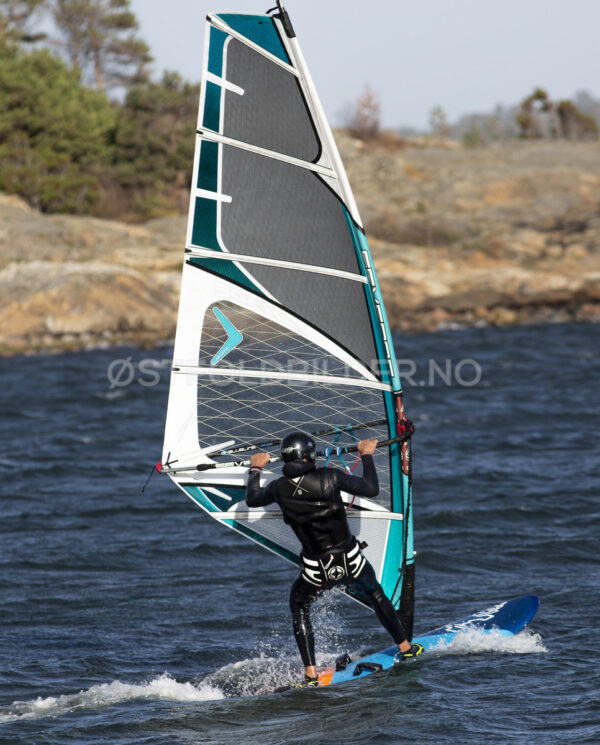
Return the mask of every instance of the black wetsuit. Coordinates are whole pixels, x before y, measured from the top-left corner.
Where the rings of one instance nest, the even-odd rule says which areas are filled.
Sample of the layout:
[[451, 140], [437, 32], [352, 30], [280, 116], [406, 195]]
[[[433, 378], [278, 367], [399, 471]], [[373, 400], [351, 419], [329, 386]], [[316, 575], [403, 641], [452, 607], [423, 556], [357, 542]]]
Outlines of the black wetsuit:
[[295, 636], [304, 665], [308, 667], [315, 664], [314, 639], [310, 616], [310, 607], [319, 594], [337, 584], [352, 585], [367, 596], [380, 621], [398, 644], [406, 640], [406, 635], [396, 612], [377, 580], [372, 566], [361, 553], [356, 539], [350, 532], [346, 516], [346, 508], [339, 491], [358, 496], [373, 497], [379, 493], [378, 480], [372, 457], [365, 454], [362, 458], [363, 478], [347, 474], [340, 469], [316, 468], [315, 464], [304, 461], [292, 461], [285, 464], [283, 470], [284, 476], [269, 483], [265, 488], [260, 489], [260, 470], [250, 470], [246, 493], [246, 501], [249, 507], [263, 506], [277, 502], [281, 508], [285, 522], [293, 529], [302, 546], [302, 571], [291, 587], [290, 602]]

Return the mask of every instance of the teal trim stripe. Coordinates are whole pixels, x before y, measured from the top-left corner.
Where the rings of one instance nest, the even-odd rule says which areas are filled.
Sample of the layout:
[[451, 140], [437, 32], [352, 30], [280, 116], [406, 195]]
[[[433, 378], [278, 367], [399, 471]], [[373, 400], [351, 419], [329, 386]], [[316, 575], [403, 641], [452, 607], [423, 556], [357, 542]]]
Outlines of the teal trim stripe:
[[[401, 466], [401, 448], [399, 444], [390, 446], [391, 502], [391, 509], [396, 512], [401, 512], [406, 518], [400, 522], [394, 521], [390, 523], [387, 546], [381, 578], [382, 587], [396, 609], [400, 605], [402, 585], [399, 581], [401, 568], [404, 560], [404, 549], [406, 544], [407, 557], [413, 557], [413, 540], [412, 513], [406, 520], [407, 510], [411, 497], [411, 489], [407, 475], [403, 473]], [[345, 207], [343, 207], [345, 217], [353, 242], [361, 273], [369, 282], [364, 288], [378, 355], [381, 362], [387, 361], [387, 365], [380, 365], [383, 382], [391, 383], [394, 393], [401, 393], [401, 383], [394, 351], [391, 331], [368, 243], [364, 234], [355, 224]], [[384, 398], [389, 431], [392, 438], [396, 433], [397, 413], [393, 394], [385, 393]], [[389, 357], [385, 345], [386, 338], [389, 346]]]
[[[381, 577], [381, 584], [396, 609], [399, 607], [401, 586], [398, 586], [399, 574], [404, 558], [404, 550], [405, 536], [407, 536], [407, 545], [412, 543], [412, 520], [406, 521], [406, 508], [408, 500], [409, 490], [408, 480], [401, 467], [401, 447], [398, 443], [389, 447], [390, 453], [391, 507], [392, 511], [403, 513], [404, 519], [400, 522], [391, 520], [388, 536], [388, 540]], [[391, 436], [395, 435], [397, 416], [393, 393], [384, 393], [386, 413]]]
[[223, 54], [224, 44], [229, 35], [211, 25], [210, 32], [208, 64], [208, 71], [217, 76], [222, 77], [223, 61]]
[[[300, 565], [300, 557], [292, 552], [233, 519], [225, 519], [220, 522], [261, 544], [275, 553], [297, 565]], [[217, 512], [221, 511], [207, 496], [199, 487], [191, 486], [182, 486], [186, 493], [200, 506], [210, 512]]]
[[218, 512], [219, 510], [208, 497], [199, 487], [191, 486], [182, 486], [187, 495], [200, 506], [210, 512]]
[[210, 498], [218, 505], [219, 504], [216, 500], [220, 499], [228, 504], [229, 507], [245, 500], [246, 486], [229, 486], [215, 485], [214, 488], [230, 497], [229, 500], [222, 499], [216, 495], [211, 494]]
[[[206, 489], [207, 496], [215, 505], [220, 511], [226, 511], [230, 508], [236, 503], [240, 501], [244, 498], [245, 490], [242, 493], [241, 499], [236, 497], [235, 499], [227, 499], [219, 495], [213, 493], [210, 489]], [[220, 489], [218, 490], [224, 492], [224, 489]]]
[[[383, 381], [391, 384], [394, 391], [400, 392], [402, 388], [394, 352], [392, 336], [382, 295], [376, 275], [372, 258], [366, 237], [357, 227], [345, 207], [342, 207], [344, 214], [353, 242], [362, 275], [369, 281], [369, 290], [366, 294], [369, 311], [375, 336], [377, 351], [381, 361], [388, 360], [389, 370], [382, 369]], [[390, 347], [390, 358], [386, 353], [384, 341], [385, 337]], [[368, 273], [365, 261], [365, 254], [369, 261], [372, 271]]]
[[200, 145], [200, 154], [197, 184], [198, 188], [210, 191], [217, 192], [217, 181], [218, 161], [219, 147], [217, 143], [203, 140]]
[[192, 231], [192, 244], [201, 247], [212, 249], [219, 251], [221, 250], [217, 239], [217, 204], [216, 200], [202, 197], [197, 197], [195, 201], [195, 206]]
[[203, 127], [211, 130], [215, 132], [219, 132], [221, 101], [221, 86], [208, 81], [205, 84], [205, 96], [203, 118]]
[[290, 60], [283, 46], [273, 20], [270, 16], [260, 15], [238, 14], [218, 14], [218, 17], [228, 24], [231, 28], [251, 41], [283, 61], [290, 64]]
[[256, 541], [280, 556], [288, 560], [297, 565], [300, 565], [300, 557], [292, 552], [258, 533], [235, 520], [224, 520], [222, 521], [235, 530]]
[[392, 602], [397, 610], [400, 604], [401, 588], [398, 583], [403, 555], [404, 533], [405, 527], [402, 522], [392, 520], [389, 527], [388, 540], [383, 570], [381, 580], [382, 587], [386, 595]]
[[191, 257], [188, 261], [193, 265], [219, 275], [254, 292], [258, 293], [262, 296], [263, 294], [245, 274], [230, 260], [223, 260], [199, 257]]
[[[388, 344], [392, 346], [390, 350], [389, 369], [382, 365], [382, 374], [383, 382], [391, 384], [394, 391], [401, 392], [401, 382], [398, 372], [391, 334], [380, 289], [377, 280], [374, 269], [369, 273], [365, 264], [365, 253], [372, 268], [373, 262], [365, 235], [358, 229], [345, 207], [343, 207], [344, 214], [353, 242], [362, 275], [369, 279], [369, 284], [364, 286], [366, 298], [375, 340], [376, 348], [380, 361], [387, 360], [388, 356], [384, 345], [384, 332], [388, 340]], [[396, 444], [390, 447], [391, 471], [392, 510], [404, 513], [406, 504], [405, 495], [401, 478], [400, 446]], [[393, 394], [385, 393], [384, 397], [390, 437], [395, 436], [397, 416]], [[375, 302], [376, 298], [381, 312], [381, 319]]]

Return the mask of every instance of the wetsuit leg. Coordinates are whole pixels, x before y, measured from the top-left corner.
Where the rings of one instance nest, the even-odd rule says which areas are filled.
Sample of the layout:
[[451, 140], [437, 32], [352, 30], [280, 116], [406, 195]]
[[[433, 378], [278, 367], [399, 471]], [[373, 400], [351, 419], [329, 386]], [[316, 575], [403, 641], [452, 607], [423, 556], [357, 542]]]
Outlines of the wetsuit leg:
[[321, 591], [304, 580], [300, 575], [292, 585], [290, 596], [290, 606], [292, 617], [294, 634], [304, 666], [307, 667], [315, 665], [314, 636], [310, 616], [310, 607], [319, 595]]
[[397, 645], [407, 640], [406, 634], [397, 614], [391, 602], [387, 597], [377, 579], [374, 571], [370, 563], [367, 560], [360, 574], [351, 584], [355, 586], [367, 594], [372, 604], [379, 621], [390, 634]]

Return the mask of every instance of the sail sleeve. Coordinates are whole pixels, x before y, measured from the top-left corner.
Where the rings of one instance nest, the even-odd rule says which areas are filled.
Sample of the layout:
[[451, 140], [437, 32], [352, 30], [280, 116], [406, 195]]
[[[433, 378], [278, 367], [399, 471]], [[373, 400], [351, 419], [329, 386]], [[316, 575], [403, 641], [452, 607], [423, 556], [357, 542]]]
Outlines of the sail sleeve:
[[[274, 507], [248, 511], [243, 502], [246, 468], [231, 463], [230, 449], [276, 441], [294, 429], [314, 433], [320, 447], [344, 446], [369, 436], [384, 440], [396, 435], [401, 403], [401, 388], [388, 320], [363, 226], [334, 140], [298, 44], [276, 16], [227, 13], [208, 15], [192, 187], [163, 460], [179, 467], [219, 464], [219, 468], [171, 473], [175, 481], [198, 504], [220, 522], [297, 564], [300, 547]], [[404, 576], [413, 559], [408, 449], [396, 444], [377, 451], [376, 464], [382, 489], [377, 502], [346, 495], [353, 532], [368, 543], [366, 551], [390, 599], [400, 608]], [[326, 464], [351, 471], [361, 468], [355, 457], [331, 454]], [[275, 466], [265, 476], [268, 480], [278, 475]]]

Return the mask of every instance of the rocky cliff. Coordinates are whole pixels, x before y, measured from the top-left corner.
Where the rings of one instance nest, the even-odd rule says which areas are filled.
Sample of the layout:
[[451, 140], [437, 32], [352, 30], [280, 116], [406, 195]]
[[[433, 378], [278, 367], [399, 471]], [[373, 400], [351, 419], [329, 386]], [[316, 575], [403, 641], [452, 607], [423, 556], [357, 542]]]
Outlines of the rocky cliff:
[[391, 317], [395, 326], [404, 329], [431, 329], [453, 323], [503, 324], [555, 320], [600, 319], [600, 144], [520, 141], [468, 150], [457, 146], [412, 148], [391, 154], [375, 150], [364, 154], [365, 146], [345, 139], [343, 149], [351, 183], [356, 190]]
[[[600, 320], [600, 145], [596, 143], [516, 142], [466, 150], [448, 142], [417, 146], [367, 145], [339, 133], [338, 142], [365, 223], [393, 328], [405, 330], [430, 330], [455, 324], [499, 324], [577, 319]], [[149, 345], [174, 336], [186, 217], [165, 218], [137, 226], [83, 217], [41, 215], [13, 196], [0, 195], [0, 353], [47, 351], [126, 342]]]

